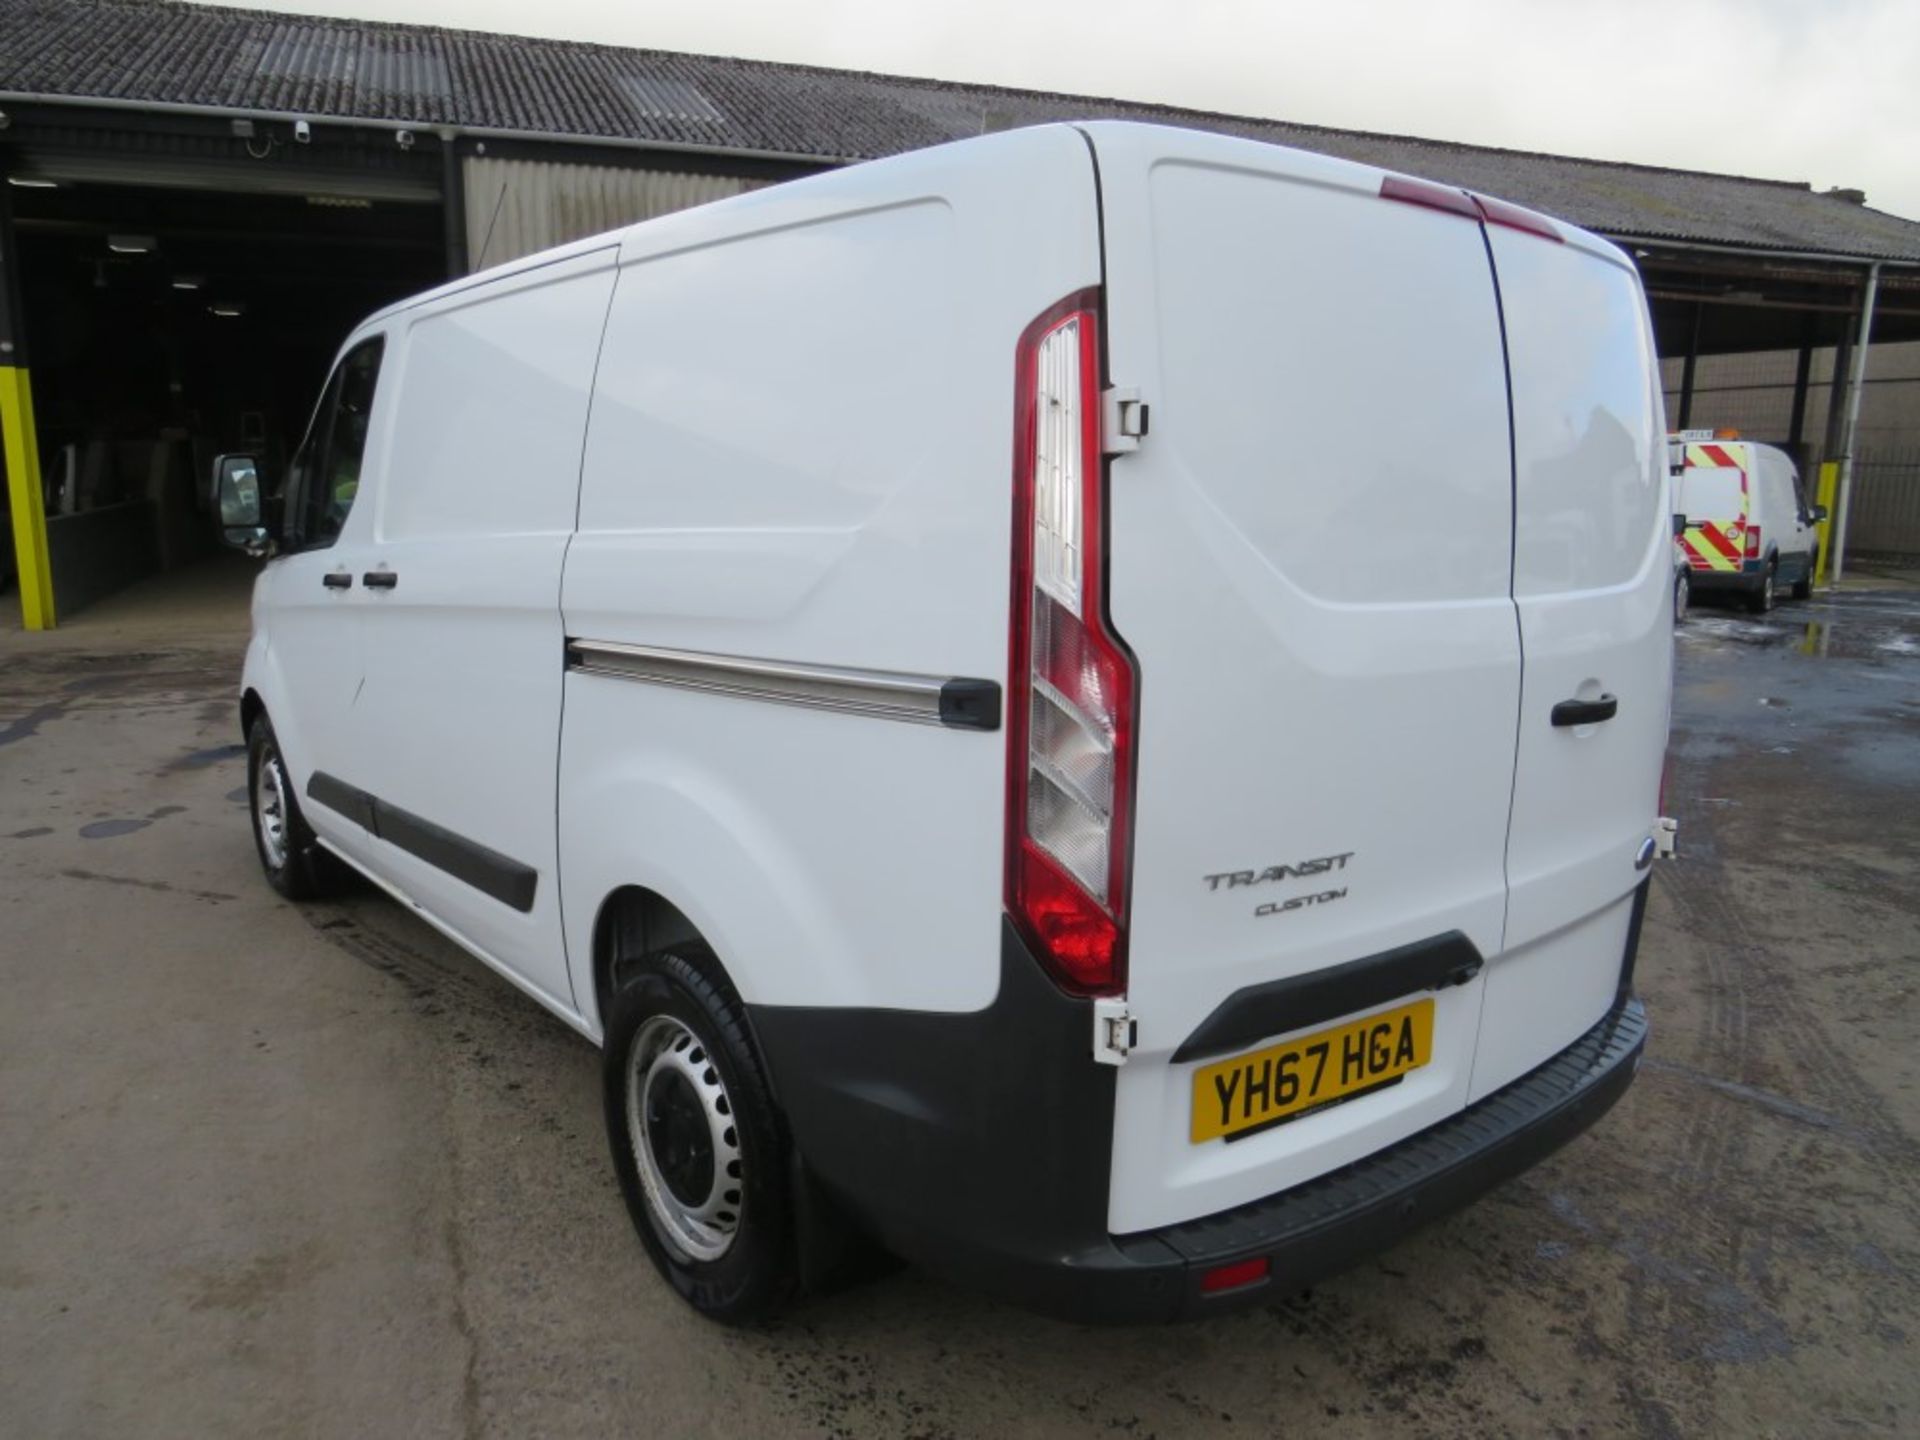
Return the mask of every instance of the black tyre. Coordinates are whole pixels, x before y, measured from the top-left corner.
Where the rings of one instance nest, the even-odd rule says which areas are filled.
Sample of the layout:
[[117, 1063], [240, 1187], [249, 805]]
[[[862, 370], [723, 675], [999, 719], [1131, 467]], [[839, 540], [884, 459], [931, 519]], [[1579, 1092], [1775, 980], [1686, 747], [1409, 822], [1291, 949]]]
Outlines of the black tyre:
[[1813, 582], [1817, 558], [1817, 553], [1810, 551], [1806, 558], [1806, 568], [1804, 574], [1792, 584], [1790, 593], [1795, 600], [1806, 600], [1812, 598]]
[[1756, 614], [1766, 614], [1774, 609], [1776, 601], [1776, 582], [1777, 562], [1769, 562], [1763, 572], [1760, 585], [1748, 598], [1749, 609]]
[[685, 947], [615, 966], [619, 984], [610, 1000], [603, 1061], [605, 1113], [613, 1162], [632, 1220], [653, 1263], [683, 1299], [704, 1315], [728, 1323], [747, 1323], [774, 1313], [795, 1290], [794, 1224], [785, 1129], [746, 1024], [743, 1006], [705, 950]]
[[1676, 576], [1674, 588], [1674, 618], [1677, 623], [1685, 619], [1690, 605], [1690, 579], [1687, 571], [1679, 571]]
[[270, 722], [263, 713], [254, 720], [248, 734], [248, 795], [256, 849], [268, 881], [282, 896], [295, 901], [317, 899], [330, 892], [335, 872], [328, 856], [321, 851], [298, 805], [295, 788], [285, 766]]

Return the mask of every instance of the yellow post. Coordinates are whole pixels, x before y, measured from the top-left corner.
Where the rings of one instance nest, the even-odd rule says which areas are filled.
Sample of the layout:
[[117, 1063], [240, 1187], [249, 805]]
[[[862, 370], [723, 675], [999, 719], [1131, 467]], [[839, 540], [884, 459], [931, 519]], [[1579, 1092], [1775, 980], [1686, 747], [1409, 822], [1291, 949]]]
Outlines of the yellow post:
[[0, 438], [3, 442], [23, 624], [30, 630], [51, 629], [55, 622], [51, 574], [29, 373], [25, 367], [0, 366]]
[[1827, 517], [1816, 523], [1818, 558], [1814, 583], [1824, 587], [1830, 564], [1829, 535], [1835, 503], [1839, 468], [1837, 462], [1826, 462], [1819, 467], [1815, 504], [1826, 507]]

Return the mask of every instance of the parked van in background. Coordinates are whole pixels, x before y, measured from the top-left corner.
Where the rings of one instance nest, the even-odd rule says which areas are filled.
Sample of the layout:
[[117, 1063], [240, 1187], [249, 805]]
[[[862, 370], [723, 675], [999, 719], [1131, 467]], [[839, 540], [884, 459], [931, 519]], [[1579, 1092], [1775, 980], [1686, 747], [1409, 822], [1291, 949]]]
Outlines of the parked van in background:
[[1730, 431], [1688, 430], [1672, 436], [1672, 462], [1676, 478], [1676, 513], [1685, 518], [1678, 542], [1688, 557], [1691, 590], [1703, 593], [1734, 591], [1758, 614], [1773, 609], [1778, 588], [1787, 586], [1796, 600], [1810, 597], [1817, 563], [1817, 522], [1825, 517], [1824, 507], [1808, 506], [1799, 473], [1790, 458], [1776, 447], [1740, 440]]
[[751, 1317], [832, 1271], [850, 1235], [1057, 1314], [1120, 1322], [1204, 1314], [1296, 1289], [1512, 1176], [1594, 1122], [1628, 1086], [1647, 1034], [1632, 978], [1655, 836], [1671, 682], [1671, 507], [1651, 327], [1633, 265], [1606, 241], [1506, 203], [1332, 159], [1210, 134], [1107, 123], [1028, 128], [838, 171], [650, 222], [458, 281], [374, 316], [349, 336], [272, 517], [261, 513], [250, 457], [225, 457], [220, 498], [232, 541], [268, 552], [240, 703], [260, 860], [284, 895], [314, 896], [336, 860], [364, 873], [602, 1047], [611, 1156], [641, 1240], [673, 1288], [709, 1316]]

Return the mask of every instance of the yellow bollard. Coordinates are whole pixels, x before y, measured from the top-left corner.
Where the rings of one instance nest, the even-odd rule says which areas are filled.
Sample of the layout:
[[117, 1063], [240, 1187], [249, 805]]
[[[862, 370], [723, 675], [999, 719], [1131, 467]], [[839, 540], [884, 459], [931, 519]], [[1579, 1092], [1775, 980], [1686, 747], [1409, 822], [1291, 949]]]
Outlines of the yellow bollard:
[[0, 449], [4, 449], [6, 477], [10, 500], [22, 621], [27, 630], [51, 629], [55, 623], [52, 585], [29, 374], [25, 367], [0, 365]]
[[1825, 462], [1819, 468], [1815, 504], [1825, 507], [1828, 516], [1815, 523], [1818, 560], [1814, 582], [1818, 586], [1824, 587], [1827, 583], [1830, 561], [1829, 534], [1832, 522], [1838, 478], [1838, 462]]

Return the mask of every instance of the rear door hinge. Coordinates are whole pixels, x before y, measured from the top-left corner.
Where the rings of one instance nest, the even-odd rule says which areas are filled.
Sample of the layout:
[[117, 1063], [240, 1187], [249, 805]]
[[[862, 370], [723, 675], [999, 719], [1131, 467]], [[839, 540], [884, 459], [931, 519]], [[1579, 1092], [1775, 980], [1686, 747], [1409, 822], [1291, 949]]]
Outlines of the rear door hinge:
[[1138, 1042], [1137, 1020], [1130, 1014], [1125, 1001], [1116, 999], [1095, 999], [1094, 1006], [1093, 1058], [1097, 1063], [1115, 1066], [1123, 1065]]
[[1149, 432], [1149, 408], [1137, 387], [1109, 387], [1102, 394], [1102, 454], [1112, 455], [1137, 450], [1141, 441]]

